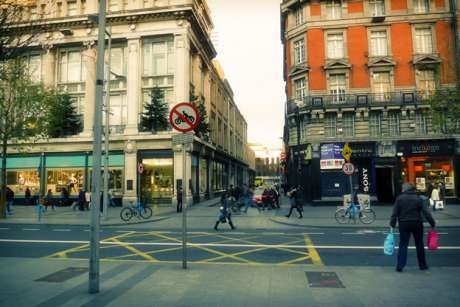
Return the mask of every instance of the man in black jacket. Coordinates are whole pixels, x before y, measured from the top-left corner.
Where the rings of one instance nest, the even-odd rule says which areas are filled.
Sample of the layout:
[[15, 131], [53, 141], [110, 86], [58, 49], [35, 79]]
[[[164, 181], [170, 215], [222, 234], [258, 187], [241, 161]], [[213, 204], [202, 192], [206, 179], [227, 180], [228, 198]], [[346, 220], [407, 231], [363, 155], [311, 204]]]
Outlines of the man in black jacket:
[[394, 228], [398, 220], [400, 237], [397, 266], [395, 270], [401, 273], [407, 262], [407, 251], [411, 233], [414, 238], [416, 249], [418, 262], [420, 270], [428, 270], [425, 255], [423, 235], [423, 226], [422, 213], [433, 229], [435, 226], [435, 222], [429, 211], [425, 208], [423, 199], [417, 195], [413, 184], [405, 183], [402, 188], [403, 192], [396, 200], [393, 208], [393, 212], [391, 217], [390, 226]]

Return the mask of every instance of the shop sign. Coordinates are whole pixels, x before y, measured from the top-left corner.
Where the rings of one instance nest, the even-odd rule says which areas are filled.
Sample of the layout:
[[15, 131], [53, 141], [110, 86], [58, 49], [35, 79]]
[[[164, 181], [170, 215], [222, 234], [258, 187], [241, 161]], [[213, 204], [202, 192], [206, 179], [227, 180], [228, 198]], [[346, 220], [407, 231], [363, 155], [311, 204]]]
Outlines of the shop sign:
[[376, 146], [374, 142], [360, 142], [358, 143], [350, 143], [350, 146], [353, 153], [353, 158], [362, 157], [374, 157], [376, 152], [375, 147]]
[[448, 189], [454, 189], [454, 177], [446, 177], [444, 178], [445, 182], [445, 188]]
[[369, 169], [366, 167], [362, 167], [360, 171], [361, 187], [362, 192], [367, 193], [369, 193], [370, 189], [370, 182]]
[[442, 140], [432, 141], [428, 140], [412, 141], [399, 141], [397, 147], [397, 151], [402, 153], [404, 156], [421, 155], [433, 156], [436, 155], [453, 155], [455, 146], [454, 140]]
[[321, 151], [320, 169], [341, 169], [345, 161], [342, 155], [343, 144], [339, 143], [332, 143], [328, 144], [321, 144], [320, 153]]

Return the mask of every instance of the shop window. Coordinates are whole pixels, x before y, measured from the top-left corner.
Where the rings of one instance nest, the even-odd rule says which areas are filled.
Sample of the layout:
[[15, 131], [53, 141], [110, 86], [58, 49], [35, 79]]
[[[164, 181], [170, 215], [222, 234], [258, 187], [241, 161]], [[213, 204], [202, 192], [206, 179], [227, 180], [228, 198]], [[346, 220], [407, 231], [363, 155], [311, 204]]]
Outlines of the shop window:
[[207, 192], [207, 185], [208, 171], [208, 167], [207, 160], [205, 159], [200, 159], [199, 165], [200, 171], [199, 177], [200, 181], [200, 193], [204, 193]]
[[438, 186], [440, 188], [441, 196], [447, 197], [451, 197], [455, 196], [455, 189], [454, 172], [452, 160], [448, 158], [408, 158], [406, 169], [409, 171], [409, 177], [415, 177], [416, 188], [421, 192], [429, 192], [434, 186]]
[[31, 195], [33, 195], [40, 191], [40, 181], [38, 172], [35, 170], [7, 170], [7, 178], [6, 182], [8, 187], [17, 195], [25, 194], [25, 189], [29, 188], [31, 192]]
[[84, 189], [84, 168], [75, 168], [73, 169], [53, 169], [47, 170], [46, 186], [46, 190], [51, 189], [54, 195], [59, 195], [65, 188], [69, 193], [71, 195], [78, 195], [79, 189]]
[[142, 201], [149, 203], [151, 202], [155, 203], [162, 202], [169, 202], [173, 194], [173, 181], [174, 177], [173, 172], [173, 158], [148, 158], [142, 160], [144, 167], [144, 171], [141, 176], [141, 187]]

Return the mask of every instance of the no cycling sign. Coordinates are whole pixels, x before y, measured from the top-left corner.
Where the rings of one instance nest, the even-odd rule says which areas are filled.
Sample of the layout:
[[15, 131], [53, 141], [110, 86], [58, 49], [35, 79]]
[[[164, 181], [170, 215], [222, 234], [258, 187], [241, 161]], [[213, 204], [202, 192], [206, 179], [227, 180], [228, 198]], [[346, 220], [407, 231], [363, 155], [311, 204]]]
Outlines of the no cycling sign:
[[169, 121], [172, 127], [176, 130], [182, 132], [187, 132], [191, 131], [197, 127], [201, 119], [200, 120], [199, 112], [193, 104], [187, 102], [183, 102], [176, 105], [171, 109], [169, 116]]

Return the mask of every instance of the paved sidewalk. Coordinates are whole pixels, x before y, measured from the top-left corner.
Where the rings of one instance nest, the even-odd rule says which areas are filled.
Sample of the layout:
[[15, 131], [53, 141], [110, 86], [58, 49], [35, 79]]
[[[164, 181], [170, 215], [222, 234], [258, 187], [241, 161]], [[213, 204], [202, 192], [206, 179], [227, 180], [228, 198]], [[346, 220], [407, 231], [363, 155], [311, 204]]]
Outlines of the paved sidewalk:
[[[344, 267], [306, 265], [288, 266], [263, 265], [259, 266], [235, 265], [191, 265], [186, 271], [176, 264], [170, 264], [101, 262], [100, 290], [99, 294], [88, 294], [88, 273], [83, 273], [71, 278], [53, 282], [36, 280], [67, 268], [74, 267], [87, 269], [88, 261], [21, 258], [2, 258], [2, 270], [0, 270], [0, 306], [37, 306], [41, 307], [66, 306], [95, 306], [99, 307], [134, 306], [176, 306], [210, 306], [214, 307], [255, 306], [273, 307], [286, 306], [326, 306], [353, 307], [370, 306], [374, 307], [403, 306], [431, 307], [436, 306], [450, 307], [457, 306], [460, 299], [460, 267], [431, 268], [430, 271], [420, 271], [414, 267], [407, 267], [404, 273], [398, 273], [391, 267], [342, 266]], [[310, 284], [306, 272], [320, 272], [324, 279], [320, 284]], [[339, 283], [333, 281], [329, 272], [338, 276]]]
[[[376, 220], [371, 224], [362, 224], [359, 220], [354, 224], [339, 224], [334, 220], [335, 206], [304, 206], [303, 219], [298, 219], [295, 211], [289, 219], [285, 217], [289, 207], [287, 199], [283, 199], [282, 208], [278, 210], [268, 210], [259, 212], [254, 208], [250, 208], [247, 214], [241, 213], [235, 213], [231, 216], [238, 230], [272, 230], [299, 229], [313, 227], [336, 227], [387, 228], [392, 210], [392, 206], [376, 206], [372, 207], [376, 214]], [[90, 212], [73, 211], [69, 208], [57, 208], [56, 211], [48, 210], [41, 222], [38, 222], [34, 207], [15, 206], [15, 214], [4, 220], [0, 220], [0, 223], [15, 223], [55, 225], [88, 225], [90, 220]], [[134, 218], [128, 223], [122, 221], [119, 216], [120, 207], [110, 208], [107, 220], [101, 219], [102, 226], [128, 226], [132, 228], [167, 229], [180, 229], [182, 225], [182, 214], [176, 213], [175, 206], [165, 207], [153, 207], [153, 218], [146, 220], [141, 220]], [[188, 228], [197, 230], [212, 229], [219, 211], [219, 197], [191, 206], [188, 211], [187, 218]], [[444, 210], [432, 212], [438, 227], [460, 227], [460, 205], [447, 205]], [[221, 225], [220, 229], [227, 230], [227, 225]]]

